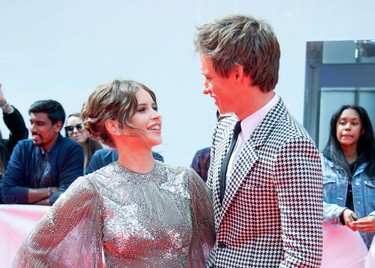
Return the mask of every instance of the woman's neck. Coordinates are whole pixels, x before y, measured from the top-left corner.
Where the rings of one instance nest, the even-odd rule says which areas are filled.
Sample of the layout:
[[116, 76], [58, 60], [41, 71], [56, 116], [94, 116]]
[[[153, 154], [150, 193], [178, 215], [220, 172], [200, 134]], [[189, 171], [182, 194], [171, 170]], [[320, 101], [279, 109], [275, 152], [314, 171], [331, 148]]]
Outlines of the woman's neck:
[[123, 149], [119, 148], [118, 150], [119, 154], [118, 163], [123, 166], [127, 169], [137, 173], [146, 174], [150, 172], [154, 169], [155, 163], [154, 159], [150, 150], [131, 150]]
[[349, 164], [351, 164], [357, 160], [358, 156], [357, 152], [356, 147], [350, 146], [346, 147], [342, 147], [342, 149], [344, 153], [346, 159]]
[[89, 149], [87, 143], [87, 142], [83, 144], [81, 144], [84, 150], [84, 167], [87, 167], [88, 163], [89, 165], [88, 160], [88, 155], [89, 151], [88, 153]]

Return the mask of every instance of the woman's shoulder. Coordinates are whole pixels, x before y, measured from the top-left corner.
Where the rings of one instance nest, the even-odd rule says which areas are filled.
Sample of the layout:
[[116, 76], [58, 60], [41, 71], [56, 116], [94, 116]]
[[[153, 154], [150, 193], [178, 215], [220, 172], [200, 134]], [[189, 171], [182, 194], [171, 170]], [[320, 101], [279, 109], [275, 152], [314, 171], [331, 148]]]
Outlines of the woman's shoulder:
[[181, 166], [175, 165], [175, 166], [163, 163], [162, 164], [168, 173], [166, 174], [172, 174], [174, 178], [179, 178], [179, 181], [183, 181], [188, 185], [199, 185], [200, 188], [202, 184], [205, 184], [201, 177], [197, 174], [195, 170], [190, 167], [186, 166]]
[[113, 183], [115, 179], [115, 174], [113, 170], [113, 163], [110, 164], [99, 169], [93, 172], [79, 177], [74, 181], [72, 185], [75, 184], [76, 186], [74, 187], [84, 188], [89, 191], [98, 191], [98, 189], [111, 184], [111, 180]]
[[91, 178], [91, 174], [87, 175], [81, 176], [74, 180], [72, 183], [66, 190], [59, 198], [56, 203], [59, 202], [67, 202], [63, 200], [91, 200], [95, 199], [96, 196], [98, 196], [98, 188], [95, 183]]
[[93, 172], [86, 175], [84, 177], [92, 183], [96, 185], [97, 184], [102, 184], [102, 182], [104, 182], [114, 180], [116, 174], [118, 174], [122, 171], [118, 170], [118, 166], [117, 162], [113, 162], [109, 164], [102, 167], [98, 169]]
[[96, 181], [94, 176], [92, 174], [89, 174], [78, 177], [74, 182], [73, 182], [69, 188], [73, 187], [80, 188], [92, 189], [95, 188]]
[[159, 168], [165, 169], [167, 172], [172, 173], [177, 175], [180, 174], [191, 174], [194, 170], [191, 168], [187, 166], [175, 165], [167, 164], [163, 162], [159, 161], [156, 160], [157, 166], [159, 166]]

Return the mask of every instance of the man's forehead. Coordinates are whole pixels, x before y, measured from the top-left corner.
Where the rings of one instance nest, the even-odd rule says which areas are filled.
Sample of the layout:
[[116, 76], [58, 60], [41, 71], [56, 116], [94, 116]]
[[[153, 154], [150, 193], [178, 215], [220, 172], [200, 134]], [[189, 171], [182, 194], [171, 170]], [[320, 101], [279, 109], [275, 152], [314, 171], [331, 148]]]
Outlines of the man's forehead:
[[212, 60], [206, 56], [205, 55], [201, 55], [200, 66], [201, 64], [201, 70], [203, 74], [206, 73], [208, 73], [215, 72], [214, 68], [212, 64]]
[[30, 120], [39, 121], [50, 121], [50, 119], [48, 117], [47, 113], [41, 112], [39, 113], [30, 113]]

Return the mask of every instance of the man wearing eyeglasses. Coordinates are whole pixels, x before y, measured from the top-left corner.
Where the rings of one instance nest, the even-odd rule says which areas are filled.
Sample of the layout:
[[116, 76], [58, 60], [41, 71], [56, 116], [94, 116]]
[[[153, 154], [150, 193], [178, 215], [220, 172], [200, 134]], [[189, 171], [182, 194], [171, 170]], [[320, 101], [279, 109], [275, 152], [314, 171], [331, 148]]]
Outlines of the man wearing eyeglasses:
[[16, 146], [13, 152], [7, 170], [4, 172], [2, 194], [3, 202], [9, 204], [27, 204], [52, 205], [77, 177], [82, 176], [83, 170], [84, 157], [83, 148], [77, 143], [69, 138], [63, 137], [60, 133], [65, 120], [65, 113], [61, 104], [54, 100], [40, 100], [31, 105], [29, 109], [30, 121], [30, 130], [32, 135], [32, 139], [24, 140], [20, 141]]

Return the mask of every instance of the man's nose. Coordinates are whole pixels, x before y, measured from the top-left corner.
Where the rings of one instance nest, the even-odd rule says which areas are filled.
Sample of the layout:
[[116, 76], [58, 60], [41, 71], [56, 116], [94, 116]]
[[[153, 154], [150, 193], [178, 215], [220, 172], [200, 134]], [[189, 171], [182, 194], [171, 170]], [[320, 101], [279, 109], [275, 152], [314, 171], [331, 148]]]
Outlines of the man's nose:
[[208, 95], [206, 94], [210, 94], [211, 91], [210, 88], [206, 85], [203, 86], [203, 92], [202, 90], [203, 94]]

